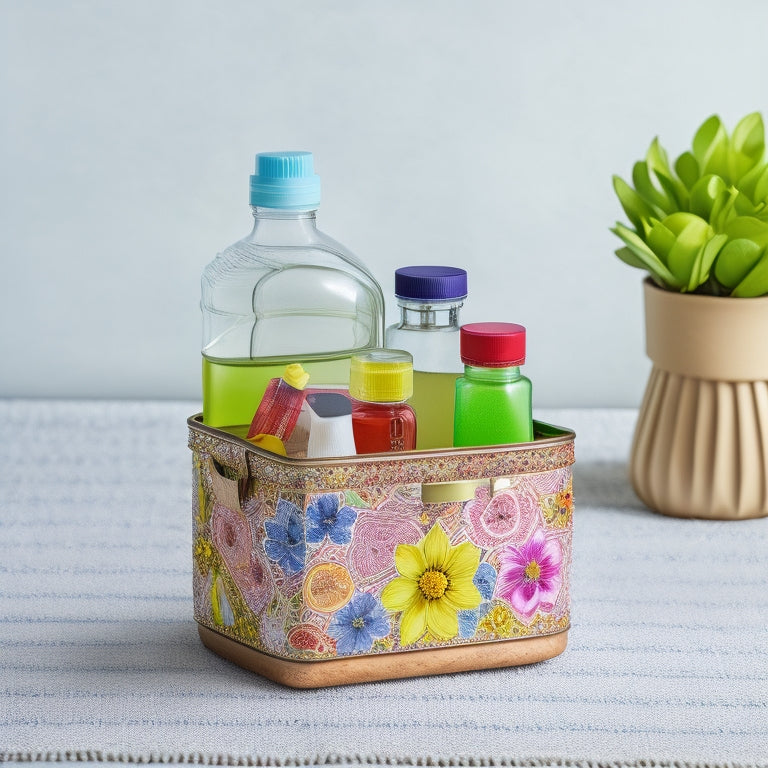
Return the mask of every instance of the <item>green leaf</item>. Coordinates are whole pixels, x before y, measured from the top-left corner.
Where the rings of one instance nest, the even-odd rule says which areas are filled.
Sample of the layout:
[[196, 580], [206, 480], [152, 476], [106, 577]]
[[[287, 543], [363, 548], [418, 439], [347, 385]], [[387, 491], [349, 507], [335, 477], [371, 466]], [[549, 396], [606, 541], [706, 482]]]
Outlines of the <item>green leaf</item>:
[[651, 145], [646, 153], [645, 158], [648, 162], [648, 166], [655, 171], [659, 171], [668, 176], [672, 175], [672, 171], [669, 166], [669, 158], [667, 155], [667, 150], [662, 147], [658, 136], [654, 136]]
[[739, 195], [737, 199], [735, 209], [740, 216], [748, 216], [764, 220], [768, 217], [768, 165], [763, 166], [757, 166], [744, 177], [739, 184]]
[[627, 246], [635, 255], [643, 265], [655, 278], [661, 285], [678, 290], [682, 289], [682, 285], [638, 235], [634, 232], [618, 222], [611, 231], [623, 240]]
[[351, 506], [359, 508], [370, 508], [370, 504], [364, 501], [355, 491], [351, 490], [345, 490], [345, 504]]
[[761, 174], [758, 178], [756, 182], [754, 193], [752, 197], [753, 202], [758, 203], [763, 202], [768, 204], [768, 164], [763, 169]]
[[638, 161], [634, 166], [632, 176], [633, 182], [638, 193], [647, 201], [652, 205], [660, 209], [666, 213], [670, 213], [678, 209], [677, 204], [661, 191], [655, 187], [650, 177], [647, 162]]
[[675, 208], [669, 212], [684, 211], [688, 209], [689, 199], [688, 191], [684, 185], [673, 178], [667, 176], [657, 171], [656, 175], [662, 187], [670, 198]]
[[625, 263], [633, 267], [643, 269], [647, 269], [646, 265], [628, 246], [615, 250], [615, 254]]
[[727, 180], [732, 183], [733, 177], [730, 170], [729, 157], [729, 149], [727, 137], [726, 137], [713, 146], [708, 160], [703, 169], [703, 174], [713, 173], [723, 177]]
[[668, 264], [668, 257], [676, 241], [676, 233], [670, 230], [665, 224], [660, 221], [654, 221], [653, 225], [650, 230], [647, 237], [647, 244], [654, 254], [666, 265]]
[[762, 159], [765, 149], [764, 127], [760, 113], [755, 112], [743, 118], [735, 128], [730, 142], [729, 161], [729, 167], [733, 183], [738, 183], [740, 179], [749, 173]]
[[749, 273], [734, 289], [731, 295], [734, 297], [747, 298], [761, 296], [768, 294], [768, 249], [764, 249], [762, 257]]
[[739, 179], [737, 186], [739, 190], [754, 202], [758, 202], [757, 192], [757, 188], [762, 180], [764, 174], [768, 173], [768, 165], [764, 164], [758, 164], [747, 173]]
[[[669, 163], [667, 153], [659, 142], [658, 137], [655, 137], [650, 146], [646, 156], [646, 162], [648, 167], [658, 179], [663, 189], [676, 210], [684, 210], [687, 199], [687, 191], [684, 185], [675, 178]], [[673, 212], [672, 208], [667, 206], [665, 212]]]
[[654, 137], [652, 142], [646, 155], [646, 159], [649, 167], [655, 172], [660, 172], [669, 177], [673, 174], [669, 165], [668, 156], [665, 149], [660, 144], [658, 137]]
[[[697, 217], [689, 219], [677, 236], [674, 245], [670, 251], [667, 262], [668, 268], [679, 281], [687, 285], [690, 279], [698, 252], [711, 238], [714, 233], [706, 221]], [[672, 229], [669, 223], [672, 216], [667, 218], [664, 223], [668, 228]], [[674, 214], [673, 216], [681, 217], [687, 214]]]
[[711, 225], [716, 232], [721, 232], [729, 221], [738, 215], [736, 207], [740, 194], [735, 187], [730, 187], [719, 194], [713, 204], [709, 219]]
[[613, 176], [613, 183], [614, 189], [627, 216], [636, 229], [642, 231], [642, 224], [641, 220], [643, 217], [658, 216], [659, 212], [642, 198], [640, 195], [618, 176]]
[[699, 179], [691, 190], [690, 197], [690, 211], [708, 222], [711, 221], [711, 216], [714, 205], [718, 198], [723, 192], [727, 192], [727, 186], [724, 180], [719, 176], [712, 174], [707, 174]]
[[759, 261], [763, 248], [749, 239], [739, 238], [730, 241], [722, 248], [715, 267], [715, 276], [720, 283], [728, 288], [733, 289], [741, 282]]
[[754, 112], [742, 119], [733, 131], [731, 139], [731, 147], [728, 160], [731, 174], [734, 184], [736, 184], [759, 164], [765, 150], [765, 132], [763, 128], [763, 119], [758, 112]]
[[709, 227], [708, 223], [700, 217], [690, 212], [676, 212], [662, 220], [662, 223], [677, 235], [681, 234], [692, 225], [705, 232]]
[[687, 285], [684, 291], [693, 292], [700, 284], [699, 277], [705, 249], [703, 245], [696, 253], [691, 264], [691, 271], [689, 276]]
[[718, 115], [712, 115], [698, 128], [693, 140], [693, 154], [698, 162], [700, 168], [703, 168], [707, 161], [713, 147], [720, 141], [727, 137], [727, 134]]
[[730, 177], [728, 161], [728, 135], [718, 115], [713, 115], [702, 124], [694, 137], [693, 144], [693, 153], [698, 162], [702, 175], [709, 173], [714, 173], [721, 176], [730, 182]]
[[740, 238], [751, 240], [762, 247], [768, 246], [768, 222], [763, 221], [755, 217], [747, 216], [738, 216], [727, 223], [722, 231], [732, 240]]
[[692, 153], [686, 152], [678, 157], [675, 164], [675, 171], [685, 186], [689, 191], [700, 178], [700, 171], [698, 162]]
[[744, 117], [737, 125], [732, 133], [731, 145], [734, 151], [752, 160], [754, 164], [762, 159], [765, 149], [764, 127], [762, 117], [758, 111]]
[[688, 291], [692, 292], [698, 287], [706, 282], [709, 278], [712, 265], [724, 245], [727, 241], [727, 236], [722, 235], [716, 235], [703, 246], [697, 254], [688, 285]]
[[735, 214], [739, 216], [746, 216], [760, 218], [760, 213], [764, 207], [764, 203], [758, 203], [757, 205], [745, 194], [739, 191], [735, 200], [734, 209]]

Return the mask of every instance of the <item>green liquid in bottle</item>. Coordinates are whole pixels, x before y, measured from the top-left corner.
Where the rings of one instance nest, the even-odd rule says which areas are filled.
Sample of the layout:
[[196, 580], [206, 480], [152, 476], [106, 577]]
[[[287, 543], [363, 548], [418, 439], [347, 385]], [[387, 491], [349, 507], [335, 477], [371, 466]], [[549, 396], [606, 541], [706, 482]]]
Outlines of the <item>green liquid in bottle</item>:
[[416, 449], [421, 450], [440, 448], [450, 448], [453, 444], [453, 428], [456, 378], [461, 374], [455, 373], [441, 373], [414, 371], [413, 394], [408, 403], [415, 411], [417, 419], [417, 438]]
[[306, 361], [294, 359], [259, 361], [250, 359], [219, 361], [203, 357], [203, 420], [206, 425], [217, 428], [250, 425], [270, 379], [281, 377], [289, 363], [300, 362], [310, 375], [309, 386], [347, 386], [349, 379], [350, 357], [346, 356], [337, 358]]
[[518, 367], [490, 369], [469, 366], [465, 366], [465, 375], [456, 381], [454, 446], [483, 446], [533, 441], [532, 410], [531, 406], [532, 386], [530, 380], [520, 375]]

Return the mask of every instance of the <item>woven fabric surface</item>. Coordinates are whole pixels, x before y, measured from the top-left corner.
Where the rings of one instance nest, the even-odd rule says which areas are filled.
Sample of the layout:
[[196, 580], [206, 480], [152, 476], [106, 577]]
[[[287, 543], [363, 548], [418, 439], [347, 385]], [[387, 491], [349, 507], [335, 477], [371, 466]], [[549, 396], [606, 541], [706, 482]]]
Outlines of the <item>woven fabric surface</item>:
[[192, 616], [191, 471], [185, 420], [195, 409], [195, 403], [11, 401], [0, 401], [0, 760], [180, 761], [262, 764], [384, 763], [462, 765], [616, 764], [768, 765], [768, 520], [716, 522], [671, 519], [647, 511], [635, 497], [626, 478], [626, 460], [636, 413], [628, 410], [541, 411], [537, 417], [576, 429], [574, 564], [572, 574], [572, 626], [565, 654], [534, 666], [308, 691], [290, 691], [215, 656], [200, 643]]

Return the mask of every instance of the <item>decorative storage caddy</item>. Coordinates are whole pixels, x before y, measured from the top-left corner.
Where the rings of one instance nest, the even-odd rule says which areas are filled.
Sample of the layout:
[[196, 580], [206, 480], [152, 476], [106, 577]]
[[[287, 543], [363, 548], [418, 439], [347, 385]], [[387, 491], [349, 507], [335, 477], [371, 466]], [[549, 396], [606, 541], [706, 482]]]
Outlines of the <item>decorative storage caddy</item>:
[[574, 460], [574, 432], [535, 422], [535, 441], [526, 444], [314, 460], [284, 458], [264, 451], [231, 433], [204, 426], [199, 414], [187, 420], [194, 465], [194, 611], [202, 642], [212, 650], [244, 667], [286, 685], [303, 688], [525, 664], [550, 658], [564, 651], [567, 641], [573, 505], [571, 466]]

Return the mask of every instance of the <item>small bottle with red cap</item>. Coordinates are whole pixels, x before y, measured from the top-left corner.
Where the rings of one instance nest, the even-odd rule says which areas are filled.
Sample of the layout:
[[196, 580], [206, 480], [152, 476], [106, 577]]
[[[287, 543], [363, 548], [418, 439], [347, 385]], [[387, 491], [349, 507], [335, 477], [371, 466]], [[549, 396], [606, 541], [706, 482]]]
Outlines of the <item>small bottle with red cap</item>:
[[530, 380], [521, 374], [520, 367], [525, 361], [526, 331], [523, 326], [511, 323], [490, 322], [466, 324], [460, 328], [460, 347], [461, 359], [464, 364], [464, 375], [456, 380], [454, 427], [454, 447], [481, 446], [533, 441], [532, 405], [532, 386]]

